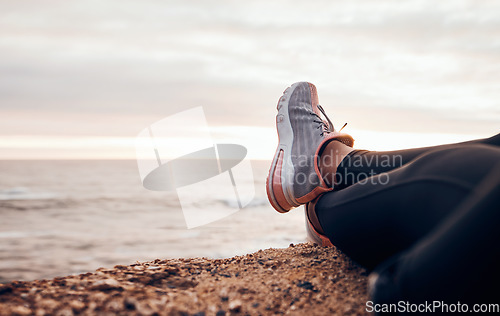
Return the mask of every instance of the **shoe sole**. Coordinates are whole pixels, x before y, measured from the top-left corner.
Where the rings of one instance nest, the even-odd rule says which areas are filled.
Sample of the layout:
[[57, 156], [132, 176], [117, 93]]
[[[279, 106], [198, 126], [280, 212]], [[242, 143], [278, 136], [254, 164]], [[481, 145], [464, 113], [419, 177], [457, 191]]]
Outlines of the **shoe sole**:
[[266, 182], [267, 193], [269, 200], [274, 208], [281, 213], [285, 213], [295, 207], [300, 205], [294, 197], [293, 191], [293, 187], [286, 179], [291, 179], [294, 174], [294, 168], [291, 159], [291, 152], [294, 138], [293, 131], [289, 117], [288, 107], [290, 98], [296, 87], [301, 83], [295, 83], [286, 89], [280, 98], [277, 107], [278, 113], [276, 117], [276, 124], [278, 133], [279, 141], [275, 155], [272, 162]]

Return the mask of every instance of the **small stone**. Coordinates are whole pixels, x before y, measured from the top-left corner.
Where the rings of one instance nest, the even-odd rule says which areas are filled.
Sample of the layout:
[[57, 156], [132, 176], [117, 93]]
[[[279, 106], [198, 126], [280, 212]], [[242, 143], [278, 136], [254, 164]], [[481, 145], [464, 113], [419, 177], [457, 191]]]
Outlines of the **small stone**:
[[38, 308], [35, 313], [35, 316], [44, 316], [48, 314], [44, 309]]
[[123, 270], [128, 269], [128, 267], [124, 265], [115, 265], [114, 268], [116, 269]]
[[90, 290], [106, 291], [117, 290], [123, 290], [123, 288], [120, 283], [116, 280], [111, 278], [109, 279], [100, 280], [94, 283], [90, 288]]
[[41, 307], [45, 309], [53, 310], [60, 304], [56, 301], [51, 299], [44, 299], [46, 300], [41, 300], [41, 302], [40, 302], [42, 306]]
[[166, 272], [172, 275], [176, 275], [179, 271], [179, 268], [175, 267], [167, 267], [163, 270]]
[[123, 306], [121, 301], [116, 299], [110, 301], [106, 304], [106, 308], [111, 311], [115, 312], [119, 312], [122, 310], [122, 306]]
[[237, 299], [230, 302], [229, 306], [229, 310], [232, 312], [237, 313], [241, 311], [242, 304], [241, 300], [239, 300]]
[[12, 290], [12, 286], [8, 285], [0, 285], [0, 295], [8, 293], [11, 293], [13, 289]]
[[[138, 302], [137, 306], [136, 304], [136, 309], [139, 315], [151, 315], [155, 312], [154, 311], [151, 307], [147, 301], [141, 301], [143, 302]], [[180, 314], [182, 315], [178, 310], [174, 309], [171, 312], [171, 314], [175, 315]]]
[[65, 307], [61, 309], [54, 315], [59, 316], [73, 316], [74, 314], [71, 308], [67, 307]]
[[74, 300], [70, 302], [69, 305], [73, 310], [75, 312], [80, 312], [85, 308], [85, 304], [82, 301]]
[[297, 286], [305, 289], [310, 290], [314, 292], [318, 292], [318, 291], [311, 282], [307, 281], [302, 281], [298, 283]]
[[28, 308], [24, 306], [15, 306], [11, 309], [11, 313], [17, 315], [31, 315], [32, 313], [31, 309]]
[[137, 303], [136, 299], [128, 297], [124, 299], [124, 307], [128, 310], [135, 310], [136, 308], [136, 303]]

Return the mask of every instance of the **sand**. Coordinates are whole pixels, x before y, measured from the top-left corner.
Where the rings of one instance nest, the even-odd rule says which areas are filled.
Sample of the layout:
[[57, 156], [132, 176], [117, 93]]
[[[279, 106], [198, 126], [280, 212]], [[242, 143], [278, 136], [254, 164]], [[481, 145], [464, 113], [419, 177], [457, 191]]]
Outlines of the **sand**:
[[335, 248], [327, 248], [308, 243], [304, 243], [281, 249], [266, 249], [251, 254], [224, 259], [208, 259], [202, 258], [157, 260], [129, 265], [118, 265], [113, 268], [99, 268], [96, 272], [28, 282], [18, 281], [0, 285], [0, 315], [49, 315], [98, 314], [167, 315], [269, 315], [277, 314], [296, 315], [363, 315], [367, 299], [367, 275], [365, 270], [357, 265]]

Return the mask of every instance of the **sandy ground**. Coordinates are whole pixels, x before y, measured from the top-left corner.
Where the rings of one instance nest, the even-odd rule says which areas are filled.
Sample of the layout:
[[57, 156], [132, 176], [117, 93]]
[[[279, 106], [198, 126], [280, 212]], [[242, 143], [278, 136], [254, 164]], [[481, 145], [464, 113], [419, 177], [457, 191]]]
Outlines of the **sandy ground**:
[[252, 254], [224, 259], [206, 259], [202, 258], [157, 260], [125, 266], [119, 265], [111, 269], [101, 268], [94, 272], [51, 279], [26, 282], [17, 281], [0, 285], [0, 315], [58, 315], [89, 314], [174, 315], [271, 315], [277, 314], [296, 315], [363, 315], [367, 297], [367, 272], [335, 248], [325, 248], [306, 243], [282, 249], [265, 249]]

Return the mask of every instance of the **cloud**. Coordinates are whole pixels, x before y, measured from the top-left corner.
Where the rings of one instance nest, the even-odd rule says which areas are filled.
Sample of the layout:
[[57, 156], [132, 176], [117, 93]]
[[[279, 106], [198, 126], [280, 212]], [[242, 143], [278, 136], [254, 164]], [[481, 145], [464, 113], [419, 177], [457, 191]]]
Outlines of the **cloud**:
[[[382, 121], [399, 120], [415, 111], [441, 118], [452, 133], [466, 122], [474, 129], [486, 133], [497, 128], [500, 72], [500, 10], [497, 2], [415, 1], [312, 1], [254, 1], [248, 2], [218, 1], [55, 1], [49, 3], [26, 1], [0, 3], [0, 123], [0, 135], [23, 134], [48, 134], [129, 136], [148, 123], [146, 118], [158, 119], [186, 108], [203, 105], [210, 122], [215, 125], [273, 126], [274, 105], [282, 90], [294, 81], [307, 80], [317, 83], [322, 102], [327, 102], [348, 121], [362, 114], [391, 113]], [[382, 130], [398, 125], [402, 131], [415, 132], [422, 127], [418, 124], [374, 124], [369, 116], [359, 121]]]

